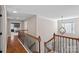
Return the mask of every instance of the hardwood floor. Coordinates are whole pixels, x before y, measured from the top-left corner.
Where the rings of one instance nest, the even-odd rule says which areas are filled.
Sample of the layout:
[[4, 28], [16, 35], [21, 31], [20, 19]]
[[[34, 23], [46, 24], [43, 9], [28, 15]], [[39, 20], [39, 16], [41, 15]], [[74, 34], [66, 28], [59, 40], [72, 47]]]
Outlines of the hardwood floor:
[[11, 39], [9, 36], [7, 44], [7, 53], [27, 53], [23, 46], [22, 46], [18, 40], [17, 36], [16, 38], [15, 36], [14, 39]]

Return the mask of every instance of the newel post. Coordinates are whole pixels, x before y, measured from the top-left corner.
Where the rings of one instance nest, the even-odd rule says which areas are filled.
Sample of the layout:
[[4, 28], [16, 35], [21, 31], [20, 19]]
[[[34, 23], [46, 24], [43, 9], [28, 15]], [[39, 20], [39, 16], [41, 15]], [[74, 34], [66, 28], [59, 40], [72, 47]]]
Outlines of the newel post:
[[41, 39], [39, 35], [38, 40], [39, 38], [39, 54], [41, 51], [41, 45], [40, 47], [41, 43]]
[[55, 52], [55, 32], [53, 35], [54, 42], [54, 46], [53, 49]]

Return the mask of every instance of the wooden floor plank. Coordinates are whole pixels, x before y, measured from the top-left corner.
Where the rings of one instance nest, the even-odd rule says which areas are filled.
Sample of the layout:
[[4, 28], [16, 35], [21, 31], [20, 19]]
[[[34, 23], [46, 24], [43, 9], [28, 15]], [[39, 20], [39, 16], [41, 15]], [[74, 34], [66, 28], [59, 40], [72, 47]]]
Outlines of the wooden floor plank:
[[11, 39], [9, 36], [7, 44], [7, 53], [26, 53], [26, 51], [23, 46], [22, 46], [18, 40], [17, 36], [16, 38], [15, 36], [14, 39]]

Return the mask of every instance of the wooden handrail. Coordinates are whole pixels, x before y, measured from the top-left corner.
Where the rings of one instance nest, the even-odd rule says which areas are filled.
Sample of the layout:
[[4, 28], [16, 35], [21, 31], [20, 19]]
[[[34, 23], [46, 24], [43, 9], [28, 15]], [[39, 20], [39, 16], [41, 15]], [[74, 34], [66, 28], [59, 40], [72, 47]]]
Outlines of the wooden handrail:
[[39, 36], [37, 37], [28, 33], [25, 33], [25, 35], [27, 35], [39, 41], [41, 41], [41, 39], [39, 39]]
[[50, 51], [52, 50], [48, 48], [46, 44], [53, 40], [55, 35], [55, 33], [54, 33], [52, 38], [46, 42], [44, 42], [44, 45], [47, 49], [49, 53]]
[[75, 40], [79, 40], [79, 38], [77, 36], [76, 38], [71, 36], [66, 35], [56, 34], [54, 33], [52, 38], [46, 42], [44, 43], [46, 44], [52, 40], [53, 38], [54, 40], [54, 36], [58, 36], [67, 38]]
[[46, 44], [54, 39], [55, 33], [54, 33], [52, 38], [46, 42], [43, 42]]
[[[20, 33], [21, 32], [21, 34], [23, 33], [24, 36], [27, 35], [39, 41], [41, 41], [41, 39], [39, 39], [39, 36], [37, 37], [29, 33], [24, 33], [25, 30], [20, 30], [18, 36]], [[21, 32], [22, 31], [22, 32]]]
[[46, 42], [43, 42], [46, 44], [52, 40], [54, 38], [52, 37], [51, 39]]
[[[35, 36], [29, 33], [26, 33], [24, 31], [21, 30], [21, 31], [18, 32], [18, 35], [20, 37], [21, 34], [24, 36], [28, 35], [30, 37], [34, 38], [34, 40], [37, 40], [39, 44], [39, 54], [41, 52], [40, 45], [41, 43], [40, 42], [41, 42], [41, 39], [39, 35], [38, 37]], [[22, 32], [21, 32], [22, 31]]]
[[[64, 39], [65, 37], [67, 41], [67, 39], [70, 40], [74, 40], [79, 41], [79, 36], [70, 34], [65, 33], [67, 34], [56, 34], [54, 33], [52, 38], [46, 42], [44, 43], [45, 49], [46, 47], [49, 52], [49, 50], [52, 51], [47, 47], [47, 43], [48, 43], [53, 40], [54, 41], [53, 44], [54, 44], [53, 47], [54, 45], [53, 49], [55, 52], [55, 38], [56, 40], [55, 36], [56, 37], [60, 38], [60, 41], [62, 37]], [[69, 45], [70, 47], [70, 42]], [[64, 42], [63, 41], [63, 43], [64, 43]], [[77, 43], [76, 44], [77, 46]], [[64, 51], [64, 48], [63, 49]], [[69, 51], [70, 53], [70, 50]]]
[[67, 38], [75, 40], [79, 40], [79, 38], [77, 37], [75, 37], [67, 35], [55, 34], [55, 36], [57, 36]]

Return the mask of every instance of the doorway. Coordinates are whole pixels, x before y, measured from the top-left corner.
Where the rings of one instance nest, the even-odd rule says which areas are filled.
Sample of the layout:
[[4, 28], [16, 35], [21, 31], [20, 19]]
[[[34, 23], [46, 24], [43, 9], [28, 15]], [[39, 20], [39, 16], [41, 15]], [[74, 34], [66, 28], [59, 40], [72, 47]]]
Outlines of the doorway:
[[18, 35], [18, 31], [20, 30], [20, 23], [11, 23], [10, 27], [11, 33], [12, 36], [17, 35]]

